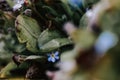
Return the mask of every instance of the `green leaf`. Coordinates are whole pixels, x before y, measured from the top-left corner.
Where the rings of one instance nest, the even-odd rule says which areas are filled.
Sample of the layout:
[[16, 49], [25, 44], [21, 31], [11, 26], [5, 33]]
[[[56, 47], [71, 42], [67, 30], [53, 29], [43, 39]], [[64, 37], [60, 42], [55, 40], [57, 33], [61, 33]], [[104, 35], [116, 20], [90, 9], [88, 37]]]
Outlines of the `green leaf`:
[[71, 18], [73, 14], [73, 12], [70, 8], [68, 4], [68, 1], [66, 0], [60, 0], [62, 1], [61, 5], [69, 17]]
[[47, 59], [43, 56], [42, 56], [30, 55], [32, 56], [28, 56], [25, 60], [26, 61], [36, 61], [41, 62], [42, 60], [42, 62], [46, 60]]
[[14, 59], [15, 64], [17, 62], [21, 64], [22, 64], [27, 61], [29, 62], [33, 61], [32, 62], [34, 61], [37, 62], [35, 61], [39, 62], [43, 62], [47, 59], [46, 58], [45, 56], [33, 55], [28, 56], [24, 55], [16, 55], [15, 54]]
[[26, 43], [26, 45], [27, 49], [33, 52], [37, 52], [38, 51], [37, 48], [37, 41], [38, 37], [40, 34], [41, 33], [40, 28], [37, 22], [37, 21], [32, 18], [22, 15], [19, 15], [16, 20], [16, 32], [18, 39], [20, 43]]
[[88, 11], [81, 17], [80, 21], [79, 25], [80, 23], [79, 27], [81, 28], [85, 28], [85, 30], [88, 25], [93, 15], [93, 14], [92, 10], [90, 10]]
[[50, 41], [41, 47], [40, 46], [40, 51], [45, 52], [49, 52], [57, 49], [64, 46], [72, 44], [72, 41], [66, 38], [56, 38], [58, 39], [54, 39]]
[[[10, 71], [17, 70], [23, 70], [21, 69], [25, 70], [26, 69], [27, 70], [29, 66], [27, 65], [29, 64], [24, 63], [19, 66], [19, 67], [12, 61], [8, 63], [0, 72], [0, 78], [4, 78], [13, 77], [11, 76], [15, 77], [16, 73]], [[22, 71], [21, 73], [23, 74]], [[18, 74], [19, 74], [19, 73], [18, 72]]]
[[58, 30], [51, 30], [48, 29], [44, 30], [41, 34], [38, 39], [38, 43], [39, 47], [40, 48], [46, 43], [53, 39], [57, 38], [62, 37], [62, 36]]
[[73, 32], [71, 36], [73, 41], [74, 41], [74, 43], [80, 47], [81, 47], [86, 49], [91, 47], [91, 45], [92, 47], [95, 42], [96, 38], [96, 37], [93, 33], [87, 30], [81, 30], [80, 29], [76, 30], [74, 33]]
[[57, 12], [52, 8], [48, 6], [43, 6], [44, 9], [48, 12], [50, 13], [48, 14], [51, 14], [55, 16], [58, 16]]
[[13, 7], [15, 5], [14, 1], [10, 0], [6, 0], [7, 2], [10, 6], [11, 7]]
[[8, 62], [8, 65], [0, 71], [0, 77], [2, 78], [6, 77], [11, 76], [10, 70], [11, 71], [13, 69], [17, 68], [17, 66], [14, 62], [10, 62], [9, 64]]

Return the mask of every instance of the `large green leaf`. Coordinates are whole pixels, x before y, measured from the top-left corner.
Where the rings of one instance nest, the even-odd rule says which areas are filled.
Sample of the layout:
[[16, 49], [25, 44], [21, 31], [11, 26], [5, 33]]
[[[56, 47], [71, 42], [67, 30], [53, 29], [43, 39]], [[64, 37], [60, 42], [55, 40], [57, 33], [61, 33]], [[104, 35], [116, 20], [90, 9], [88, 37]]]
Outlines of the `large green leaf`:
[[48, 29], [44, 30], [41, 34], [38, 39], [38, 43], [39, 47], [40, 48], [46, 43], [53, 39], [57, 38], [62, 37], [62, 36], [58, 30], [51, 30]]
[[26, 43], [26, 45], [27, 49], [33, 52], [37, 52], [38, 51], [37, 48], [37, 44], [36, 46], [38, 37], [39, 36], [41, 32], [40, 29], [39, 24], [38, 26], [37, 21], [32, 18], [22, 15], [19, 15], [16, 20], [16, 32], [18, 39], [20, 43]]
[[49, 52], [57, 49], [63, 46], [69, 45], [72, 44], [72, 41], [66, 38], [58, 38], [54, 39], [50, 41], [41, 47], [40, 46], [40, 51], [45, 52]]

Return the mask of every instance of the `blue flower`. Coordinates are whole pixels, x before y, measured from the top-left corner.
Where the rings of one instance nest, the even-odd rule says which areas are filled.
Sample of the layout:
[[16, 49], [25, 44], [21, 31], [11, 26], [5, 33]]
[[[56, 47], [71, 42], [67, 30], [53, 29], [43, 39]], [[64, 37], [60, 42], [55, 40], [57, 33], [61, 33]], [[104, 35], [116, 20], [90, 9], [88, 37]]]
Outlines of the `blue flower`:
[[49, 56], [48, 59], [49, 62], [54, 62], [59, 59], [59, 55], [58, 57], [59, 53], [57, 50], [55, 53], [49, 54], [47, 55]]
[[83, 5], [82, 0], [68, 0], [68, 2], [70, 5], [71, 6], [74, 8], [78, 8], [76, 7], [80, 8], [83, 8]]
[[95, 47], [97, 52], [104, 53], [109, 50], [109, 49], [113, 47], [117, 44], [118, 40], [118, 38], [114, 33], [106, 31], [106, 32], [101, 33], [96, 42]]

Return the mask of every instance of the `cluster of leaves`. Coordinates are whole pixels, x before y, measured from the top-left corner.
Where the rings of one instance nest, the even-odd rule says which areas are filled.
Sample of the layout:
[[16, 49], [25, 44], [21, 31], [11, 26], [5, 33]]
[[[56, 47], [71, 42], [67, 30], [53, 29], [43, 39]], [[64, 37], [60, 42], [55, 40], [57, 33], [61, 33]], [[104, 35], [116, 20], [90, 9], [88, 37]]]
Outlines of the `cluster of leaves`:
[[[49, 61], [55, 62], [59, 57], [57, 53], [57, 55], [53, 54], [56, 52], [61, 53], [67, 50], [72, 49], [73, 44], [71, 40], [69, 39], [68, 38], [66, 33], [63, 29], [64, 22], [71, 21], [77, 25], [79, 25], [79, 21], [85, 10], [81, 11], [81, 9], [79, 8], [73, 11], [72, 12], [72, 7], [70, 7], [68, 2], [66, 2], [59, 0], [12, 0], [2, 0], [1, 2], [0, 0], [1, 5], [0, 6], [0, 22], [1, 46], [1, 51], [0, 53], [1, 57], [0, 59], [3, 60], [0, 65], [7, 66], [1, 70], [0, 75], [2, 79], [3, 76], [3, 78], [14, 74], [15, 69], [25, 69], [26, 75], [30, 75], [25, 78], [38, 78], [40, 75], [36, 76], [31, 76], [32, 72], [30, 73], [28, 72], [31, 70], [31, 66], [38, 65], [38, 66], [34, 66], [38, 68], [39, 68], [39, 63], [40, 65], [40, 70], [42, 70], [43, 71], [38, 71], [37, 73], [42, 75], [45, 74], [45, 70], [51, 68], [54, 63], [48, 62]], [[30, 68], [27, 73], [27, 70], [28, 66], [21, 64], [30, 64]], [[20, 68], [14, 65], [14, 63], [21, 67]], [[7, 63], [3, 65], [2, 63]], [[12, 55], [13, 57], [13, 62], [12, 59]], [[49, 60], [46, 59], [50, 58], [49, 59]], [[33, 75], [35, 71], [34, 70]], [[3, 6], [6, 5], [8, 6]], [[9, 56], [4, 56], [7, 55]]]
[[[119, 28], [120, 22], [119, 24], [120, 0], [102, 0], [97, 4], [92, 6], [100, 0], [13, 0], [15, 1], [10, 0], [6, 0], [9, 5], [8, 7], [13, 8], [13, 10], [9, 9], [5, 9], [6, 7], [0, 7], [0, 45], [2, 45], [0, 49], [0, 58], [1, 62], [5, 60], [6, 65], [0, 72], [0, 76], [1, 78], [13, 76], [20, 71], [22, 75], [29, 79], [33, 79], [37, 78], [45, 80], [51, 79], [54, 80], [98, 80], [119, 80], [120, 71], [119, 67], [119, 56], [120, 58], [119, 51], [119, 34], [120, 36]], [[58, 62], [58, 68], [54, 67], [54, 63]], [[8, 57], [3, 55], [9, 55]], [[4, 64], [0, 63], [0, 66]], [[48, 76], [47, 78], [46, 73]]]

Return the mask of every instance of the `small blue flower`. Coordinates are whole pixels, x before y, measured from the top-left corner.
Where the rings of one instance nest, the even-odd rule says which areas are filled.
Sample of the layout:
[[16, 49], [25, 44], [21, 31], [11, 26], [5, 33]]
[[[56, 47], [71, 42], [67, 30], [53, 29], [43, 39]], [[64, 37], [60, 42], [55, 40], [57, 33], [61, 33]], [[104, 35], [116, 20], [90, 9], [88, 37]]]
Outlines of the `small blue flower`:
[[83, 6], [82, 0], [68, 0], [68, 2], [70, 5], [71, 6], [74, 8], [82, 8]]
[[49, 54], [47, 55], [49, 56], [48, 59], [49, 62], [54, 62], [59, 59], [59, 55], [58, 57], [59, 53], [57, 50], [55, 53]]

